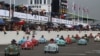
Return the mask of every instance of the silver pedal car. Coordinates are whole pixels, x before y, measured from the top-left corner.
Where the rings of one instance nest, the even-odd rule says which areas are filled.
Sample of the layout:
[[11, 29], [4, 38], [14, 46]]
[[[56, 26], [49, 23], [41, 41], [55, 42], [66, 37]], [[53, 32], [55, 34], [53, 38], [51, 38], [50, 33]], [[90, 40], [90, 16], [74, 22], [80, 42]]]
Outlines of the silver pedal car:
[[44, 49], [44, 53], [58, 53], [59, 52], [59, 48], [57, 44], [54, 43], [46, 45]]

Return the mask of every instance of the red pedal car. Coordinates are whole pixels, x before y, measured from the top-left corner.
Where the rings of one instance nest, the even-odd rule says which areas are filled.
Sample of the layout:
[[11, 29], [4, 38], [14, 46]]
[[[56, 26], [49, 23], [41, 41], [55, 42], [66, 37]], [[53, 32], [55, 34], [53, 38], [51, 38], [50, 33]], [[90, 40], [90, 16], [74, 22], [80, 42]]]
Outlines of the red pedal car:
[[76, 39], [80, 39], [80, 37], [77, 33], [75, 37]]
[[34, 46], [38, 46], [39, 42], [38, 44], [38, 40], [34, 39], [32, 39], [32, 44], [33, 42]]
[[68, 36], [65, 40], [67, 44], [71, 44], [72, 42], [71, 38], [69, 37]]
[[28, 41], [27, 41], [25, 42], [21, 45], [22, 50], [23, 49], [33, 49], [34, 48], [34, 44], [32, 42]]

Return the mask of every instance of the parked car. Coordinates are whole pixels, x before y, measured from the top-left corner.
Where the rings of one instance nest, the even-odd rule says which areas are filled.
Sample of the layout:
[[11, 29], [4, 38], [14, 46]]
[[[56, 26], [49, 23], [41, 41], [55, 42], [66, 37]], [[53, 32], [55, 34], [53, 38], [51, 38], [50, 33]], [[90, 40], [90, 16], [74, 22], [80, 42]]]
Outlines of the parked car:
[[19, 46], [13, 45], [9, 45], [9, 46], [5, 48], [5, 56], [9, 56], [12, 55], [16, 56], [20, 56], [20, 50]]
[[46, 45], [44, 49], [44, 53], [58, 53], [59, 52], [59, 48], [57, 44], [53, 43], [51, 45], [51, 43], [47, 45]]
[[87, 45], [87, 40], [82, 38], [83, 39], [78, 40], [78, 45]]
[[33, 49], [34, 48], [34, 44], [32, 42], [28, 41], [27, 41], [25, 42], [21, 45], [22, 50], [23, 49]]

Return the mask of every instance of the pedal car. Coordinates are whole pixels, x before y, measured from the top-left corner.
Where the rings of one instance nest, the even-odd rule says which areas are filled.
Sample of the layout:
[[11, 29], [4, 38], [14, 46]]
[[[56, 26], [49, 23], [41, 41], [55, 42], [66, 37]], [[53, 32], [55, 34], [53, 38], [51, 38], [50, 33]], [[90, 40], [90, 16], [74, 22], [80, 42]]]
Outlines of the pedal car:
[[94, 38], [93, 34], [91, 32], [90, 35], [87, 37], [91, 38]]
[[60, 39], [57, 41], [57, 45], [61, 46], [65, 46], [66, 44], [66, 42], [64, 40]]
[[71, 44], [72, 42], [71, 38], [69, 37], [68, 36], [65, 40], [67, 44]]
[[73, 44], [74, 42], [75, 44], [76, 40], [75, 38], [71, 38]]
[[87, 45], [87, 40], [85, 39], [82, 39], [78, 40], [78, 45]]
[[45, 46], [44, 51], [44, 53], [58, 53], [59, 52], [58, 47], [58, 46], [54, 41], [54, 39], [51, 39], [49, 44]]
[[59, 52], [58, 47], [58, 45], [56, 44], [49, 44], [47, 45], [46, 45], [44, 49], [44, 53], [58, 53]]
[[33, 42], [34, 46], [37, 46], [38, 44], [38, 40], [34, 39], [32, 39], [32, 44]]
[[20, 48], [18, 46], [14, 45], [10, 45], [6, 48], [5, 49], [5, 56], [9, 56], [12, 55], [16, 56], [20, 56]]
[[75, 37], [76, 39], [80, 39], [80, 37], [77, 33]]
[[57, 37], [54, 39], [55, 43], [60, 39], [58, 34]]
[[85, 38], [88, 42], [89, 40], [89, 38], [84, 36], [84, 40]]
[[94, 37], [94, 41], [96, 42], [100, 42], [100, 37], [98, 35], [95, 39]]
[[85, 39], [88, 41], [89, 41], [89, 38], [86, 33], [83, 37]]
[[28, 41], [27, 41], [25, 42], [21, 45], [22, 50], [23, 49], [33, 49], [34, 48], [34, 44], [32, 42]]
[[19, 41], [18, 42], [19, 45], [23, 44], [26, 40], [24, 37], [23, 39], [22, 39]]
[[44, 37], [43, 35], [39, 40], [39, 43], [42, 44], [46, 43], [47, 41]]
[[56, 37], [58, 38], [55, 38], [55, 43], [57, 43], [57, 40], [58, 42], [60, 38]]

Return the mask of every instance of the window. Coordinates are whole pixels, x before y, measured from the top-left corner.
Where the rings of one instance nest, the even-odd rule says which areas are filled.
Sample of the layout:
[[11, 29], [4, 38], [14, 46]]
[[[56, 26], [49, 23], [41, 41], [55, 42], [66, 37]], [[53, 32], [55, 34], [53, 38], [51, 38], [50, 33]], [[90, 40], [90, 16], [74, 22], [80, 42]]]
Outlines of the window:
[[38, 3], [37, 2], [37, 0], [34, 0], [34, 4]]
[[37, 0], [37, 4], [41, 3], [39, 1], [39, 0]]
[[44, 4], [46, 4], [46, 0], [44, 0]]
[[42, 0], [40, 0], [40, 4], [42, 4]]
[[67, 3], [67, 0], [61, 0], [61, 2], [63, 2]]
[[30, 3], [31, 5], [33, 1], [31, 0]]
[[39, 4], [39, 0], [34, 0], [34, 4]]
[[41, 6], [38, 7], [41, 8]]

